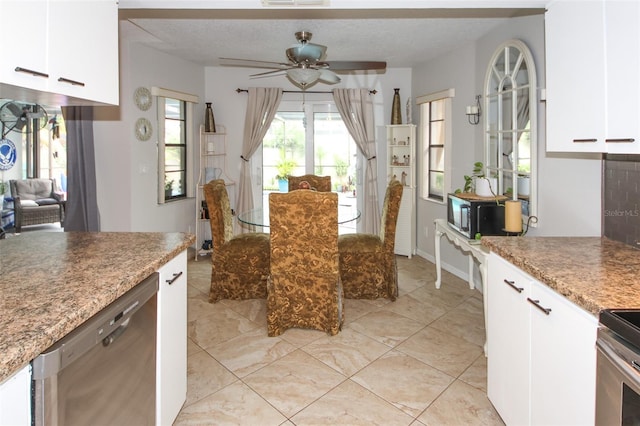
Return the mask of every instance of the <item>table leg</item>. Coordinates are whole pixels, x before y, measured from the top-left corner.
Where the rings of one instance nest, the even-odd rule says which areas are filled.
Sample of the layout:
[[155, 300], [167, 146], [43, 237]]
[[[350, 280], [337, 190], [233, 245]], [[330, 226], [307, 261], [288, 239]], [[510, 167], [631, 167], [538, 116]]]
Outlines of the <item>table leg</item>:
[[470, 253], [468, 256], [468, 274], [469, 272], [468, 280], [469, 288], [473, 290], [475, 286], [473, 279], [473, 273], [474, 259], [473, 257]]
[[436, 289], [439, 289], [441, 285], [441, 259], [440, 248], [441, 238], [443, 233], [436, 228], [434, 239], [435, 245], [435, 249], [436, 271], [436, 280], [435, 285]]
[[488, 314], [488, 299], [487, 270], [488, 268], [487, 263], [488, 259], [485, 258], [483, 262], [480, 262], [479, 267], [479, 271], [481, 276], [483, 299], [483, 305], [485, 328], [485, 336], [484, 351], [485, 357], [488, 356], [487, 348], [488, 334]]

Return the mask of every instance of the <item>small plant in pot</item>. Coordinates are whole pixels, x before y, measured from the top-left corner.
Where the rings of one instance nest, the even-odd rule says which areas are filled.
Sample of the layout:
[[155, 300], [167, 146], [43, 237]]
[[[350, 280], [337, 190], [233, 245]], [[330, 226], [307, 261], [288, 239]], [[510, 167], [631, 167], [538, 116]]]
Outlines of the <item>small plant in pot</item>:
[[290, 159], [286, 159], [282, 158], [276, 166], [277, 173], [276, 178], [278, 180], [279, 188], [280, 192], [287, 192], [288, 188], [288, 176], [290, 176], [296, 166], [296, 162]]

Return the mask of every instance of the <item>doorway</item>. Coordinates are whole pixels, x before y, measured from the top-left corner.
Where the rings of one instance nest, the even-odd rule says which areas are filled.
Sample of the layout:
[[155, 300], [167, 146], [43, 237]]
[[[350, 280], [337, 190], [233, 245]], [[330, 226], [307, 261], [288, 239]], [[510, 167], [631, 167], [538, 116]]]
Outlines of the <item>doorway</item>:
[[[275, 191], [288, 192], [288, 182], [283, 178], [290, 175], [312, 174], [331, 177], [332, 191], [339, 193], [339, 203], [357, 209], [356, 179], [359, 159], [358, 150], [333, 102], [329, 101], [295, 102], [282, 102], [269, 130], [263, 140], [261, 157], [262, 161], [261, 174], [263, 206], [268, 204], [268, 194]], [[340, 225], [340, 233], [356, 233], [356, 221]]]

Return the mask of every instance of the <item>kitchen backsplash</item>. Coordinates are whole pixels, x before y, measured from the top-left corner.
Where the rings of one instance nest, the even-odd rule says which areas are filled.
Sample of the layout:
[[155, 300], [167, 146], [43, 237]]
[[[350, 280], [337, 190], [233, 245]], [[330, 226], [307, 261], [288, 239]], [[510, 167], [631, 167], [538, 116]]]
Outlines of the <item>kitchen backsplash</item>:
[[604, 202], [603, 223], [604, 235], [609, 238], [635, 247], [640, 248], [640, 155], [607, 154], [604, 158]]

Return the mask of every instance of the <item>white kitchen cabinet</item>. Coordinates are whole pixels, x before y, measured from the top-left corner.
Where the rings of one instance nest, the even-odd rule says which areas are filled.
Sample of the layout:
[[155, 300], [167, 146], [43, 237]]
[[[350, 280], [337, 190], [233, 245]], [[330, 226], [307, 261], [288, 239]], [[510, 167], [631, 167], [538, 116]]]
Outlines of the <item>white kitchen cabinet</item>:
[[28, 365], [23, 368], [0, 384], [0, 426], [19, 425], [31, 425], [31, 366]]
[[637, 119], [639, 115], [640, 82], [638, 78], [640, 71], [640, 40], [638, 27], [640, 23], [640, 4], [634, 0], [557, 0], [548, 5], [545, 20], [547, 140], [547, 151], [634, 153], [640, 152], [640, 126]]
[[396, 254], [411, 257], [415, 253], [416, 245], [415, 166], [416, 127], [412, 124], [405, 125], [387, 125], [387, 180], [389, 181], [394, 178], [403, 184], [403, 191], [396, 229], [394, 250]]
[[4, 28], [11, 37], [11, 41], [2, 43], [0, 49], [3, 59], [0, 68], [0, 97], [43, 104], [72, 105], [110, 104], [117, 105], [119, 100], [118, 31], [118, 11], [116, 0], [89, 0], [85, 1], [63, 0], [39, 0], [31, 1], [1, 0], [0, 5], [0, 15], [8, 18], [3, 20]]
[[157, 338], [156, 425], [172, 425], [186, 399], [187, 379], [187, 255], [185, 250], [163, 266], [159, 271], [158, 313]]
[[495, 254], [490, 253], [488, 268], [488, 323], [487, 327], [488, 345], [488, 396], [506, 424], [546, 425], [550, 424], [581, 425], [594, 424], [596, 356], [595, 345], [597, 326], [597, 318]]

